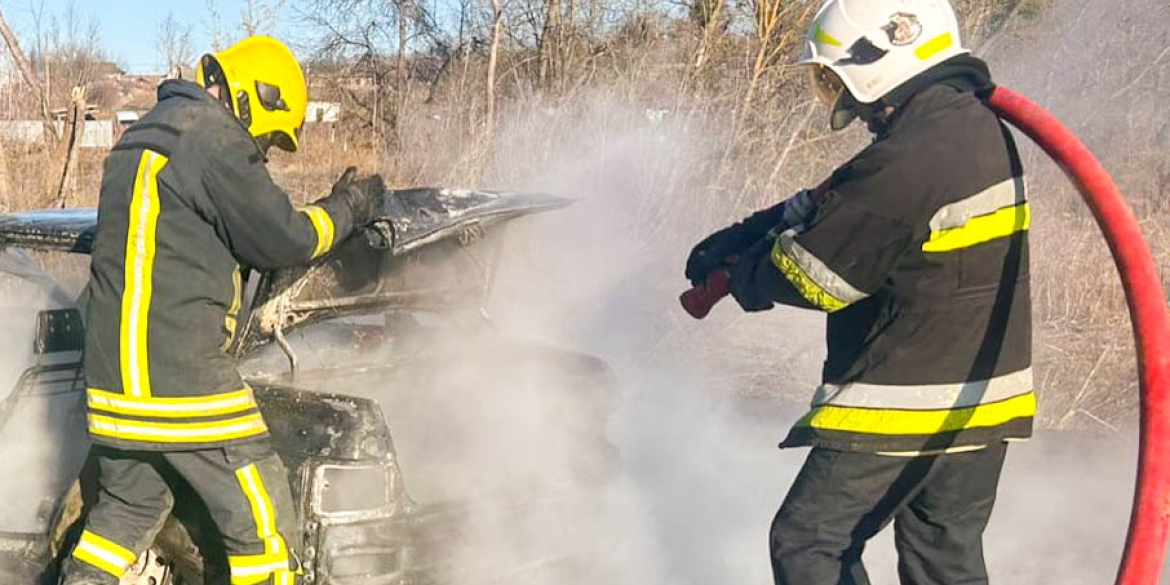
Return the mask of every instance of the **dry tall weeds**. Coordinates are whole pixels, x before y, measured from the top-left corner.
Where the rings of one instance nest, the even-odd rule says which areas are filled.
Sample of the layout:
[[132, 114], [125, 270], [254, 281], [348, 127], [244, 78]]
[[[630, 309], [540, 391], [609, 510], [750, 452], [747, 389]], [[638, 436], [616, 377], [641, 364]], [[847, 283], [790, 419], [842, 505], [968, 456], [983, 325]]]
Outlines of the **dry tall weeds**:
[[[350, 164], [381, 171], [393, 185], [450, 184], [521, 186], [564, 154], [571, 137], [589, 134], [599, 146], [622, 128], [666, 128], [664, 141], [685, 134], [688, 144], [641, 145], [639, 184], [622, 186], [631, 193], [657, 194], [631, 200], [621, 228], [641, 233], [640, 246], [684, 250], [700, 235], [821, 179], [869, 138], [861, 129], [830, 136], [824, 127], [825, 111], [813, 101], [793, 63], [815, 2], [688, 0], [679, 12], [673, 4], [590, 0], [462, 0], [441, 18], [436, 5], [410, 0], [305, 0], [292, 4], [303, 11], [306, 26], [321, 33], [314, 46], [306, 48], [314, 98], [342, 102], [346, 117], [337, 124], [309, 124], [302, 154], [273, 156], [272, 170], [300, 202], [322, 195], [335, 175]], [[1135, 421], [1136, 382], [1125, 307], [1109, 257], [1092, 220], [1054, 167], [1027, 151], [1036, 212], [1033, 237], [1037, 381], [1044, 398], [1040, 422], [1046, 426], [1110, 431]], [[1107, 160], [1131, 195], [1162, 266], [1170, 266], [1170, 162], [1170, 122], [1151, 117], [1151, 128], [1122, 120], [1103, 131], [1096, 122], [1097, 110], [1077, 107], [1075, 87], [1060, 80], [1070, 62], [1115, 63], [1113, 54], [1083, 56], [1068, 38], [1106, 48], [1110, 39], [1083, 31], [1094, 21], [1131, 29], [1107, 31], [1114, 38], [1164, 39], [1169, 8], [1151, 1], [1146, 21], [1127, 20], [1084, 0], [955, 0], [969, 44], [985, 49], [1004, 78], [1018, 82], [1110, 154]], [[60, 171], [44, 151], [9, 146], [6, 203], [16, 209], [50, 205], [50, 178]], [[1165, 102], [1165, 74], [1153, 46], [1148, 67], [1131, 72], [1119, 67], [1088, 68], [1080, 84], [1156, 92], [1146, 103]], [[744, 392], [768, 391], [767, 381], [785, 376], [786, 361], [758, 343], [713, 348], [729, 361], [756, 365], [743, 368]], [[100, 153], [86, 152], [79, 163], [80, 204], [93, 204], [100, 171]], [[688, 149], [685, 166], [655, 149]], [[675, 329], [661, 343], [696, 343]]]

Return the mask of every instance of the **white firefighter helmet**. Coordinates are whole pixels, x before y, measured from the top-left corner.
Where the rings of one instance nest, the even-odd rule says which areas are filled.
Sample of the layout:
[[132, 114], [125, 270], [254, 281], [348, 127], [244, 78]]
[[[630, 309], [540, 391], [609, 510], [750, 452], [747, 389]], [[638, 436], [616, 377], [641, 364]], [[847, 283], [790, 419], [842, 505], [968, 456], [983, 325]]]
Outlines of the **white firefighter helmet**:
[[938, 64], [969, 51], [961, 45], [960, 32], [954, 11], [947, 0], [827, 0], [817, 14], [808, 31], [805, 51], [800, 63], [809, 67], [814, 87], [821, 98], [833, 105], [839, 101], [843, 89], [847, 89], [855, 101], [862, 104], [872, 104], [911, 79]]

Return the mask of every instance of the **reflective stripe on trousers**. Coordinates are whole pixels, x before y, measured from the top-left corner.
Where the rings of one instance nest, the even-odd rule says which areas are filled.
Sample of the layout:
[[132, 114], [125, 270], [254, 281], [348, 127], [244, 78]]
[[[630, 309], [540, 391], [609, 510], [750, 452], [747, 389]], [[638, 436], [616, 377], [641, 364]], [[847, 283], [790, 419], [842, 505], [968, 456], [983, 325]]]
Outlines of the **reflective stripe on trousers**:
[[118, 579], [137, 561], [137, 553], [91, 531], [85, 529], [73, 551], [72, 557], [99, 569]]
[[298, 567], [290, 544], [300, 542], [297, 512], [288, 483], [288, 472], [267, 441], [260, 440], [213, 449], [166, 452], [126, 451], [97, 445], [90, 455], [97, 460], [100, 488], [97, 501], [86, 519], [84, 536], [63, 567], [64, 583], [90, 583], [94, 567], [109, 578], [111, 585], [136, 560], [138, 549], [145, 550], [156, 536], [174, 501], [159, 468], [177, 472], [206, 506], [223, 540], [230, 566], [232, 585], [270, 583], [291, 585]]
[[276, 585], [291, 585], [293, 574], [290, 570], [289, 552], [286, 543], [276, 528], [276, 514], [266, 487], [255, 465], [251, 464], [237, 470], [235, 474], [242, 490], [248, 499], [256, 529], [256, 537], [264, 543], [265, 553], [250, 555], [230, 555], [228, 559], [231, 570], [231, 585], [254, 585], [265, 582], [271, 577]]

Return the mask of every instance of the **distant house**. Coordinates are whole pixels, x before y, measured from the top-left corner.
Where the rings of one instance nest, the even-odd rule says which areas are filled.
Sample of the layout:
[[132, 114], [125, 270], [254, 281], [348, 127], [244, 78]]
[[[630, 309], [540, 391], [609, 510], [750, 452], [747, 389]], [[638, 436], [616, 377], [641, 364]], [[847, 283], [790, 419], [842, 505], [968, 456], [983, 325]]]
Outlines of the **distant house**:
[[120, 110], [115, 113], [115, 118], [116, 124], [120, 127], [127, 127], [135, 123], [139, 120], [139, 115], [137, 111], [131, 110]]
[[82, 148], [93, 148], [108, 149], [113, 147], [115, 142], [115, 123], [111, 120], [97, 120], [95, 121], [87, 121], [84, 127], [84, 131], [80, 139], [78, 146]]
[[10, 121], [0, 121], [0, 140], [14, 144], [30, 145], [39, 142], [44, 139], [45, 128], [43, 122], [35, 120], [31, 121], [20, 120]]
[[[59, 122], [67, 120], [71, 113], [71, 108], [57, 108], [50, 110], [50, 114], [55, 120]], [[85, 114], [85, 121], [96, 120], [95, 116], [99, 110], [96, 104], [87, 104]]]
[[17, 84], [20, 81], [19, 74], [15, 67], [11, 62], [6, 52], [0, 56], [0, 87]]
[[336, 102], [320, 102], [310, 101], [307, 106], [306, 123], [335, 123], [340, 120], [341, 112], [341, 104]]

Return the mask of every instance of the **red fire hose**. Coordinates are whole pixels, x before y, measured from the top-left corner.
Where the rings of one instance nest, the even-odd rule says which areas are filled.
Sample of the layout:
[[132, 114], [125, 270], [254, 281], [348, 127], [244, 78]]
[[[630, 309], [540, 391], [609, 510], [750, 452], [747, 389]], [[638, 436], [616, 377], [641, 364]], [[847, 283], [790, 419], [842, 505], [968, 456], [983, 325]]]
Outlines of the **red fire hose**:
[[[996, 89], [988, 100], [989, 106], [1002, 118], [1021, 130], [1049, 154], [1074, 183], [1093, 212], [1113, 254], [1125, 291], [1135, 337], [1140, 379], [1141, 403], [1140, 453], [1134, 501], [1125, 550], [1116, 581], [1116, 585], [1156, 585], [1160, 578], [1170, 526], [1170, 312], [1155, 262], [1139, 225], [1112, 178], [1088, 148], [1054, 116], [1018, 93], [1002, 87]], [[688, 313], [697, 318], [704, 318], [713, 305], [729, 293], [726, 272], [721, 272], [702, 286], [686, 291], [680, 299]]]
[[1156, 585], [1160, 578], [1170, 526], [1170, 315], [1167, 311], [1167, 301], [1153, 257], [1137, 222], [1114, 181], [1092, 153], [1052, 115], [1019, 94], [1000, 87], [991, 96], [989, 104], [1000, 116], [1029, 136], [1059, 164], [1077, 187], [1093, 212], [1113, 254], [1125, 290], [1136, 342], [1141, 392], [1141, 421], [1139, 461], [1134, 503], [1126, 546], [1116, 583], [1120, 585]]

